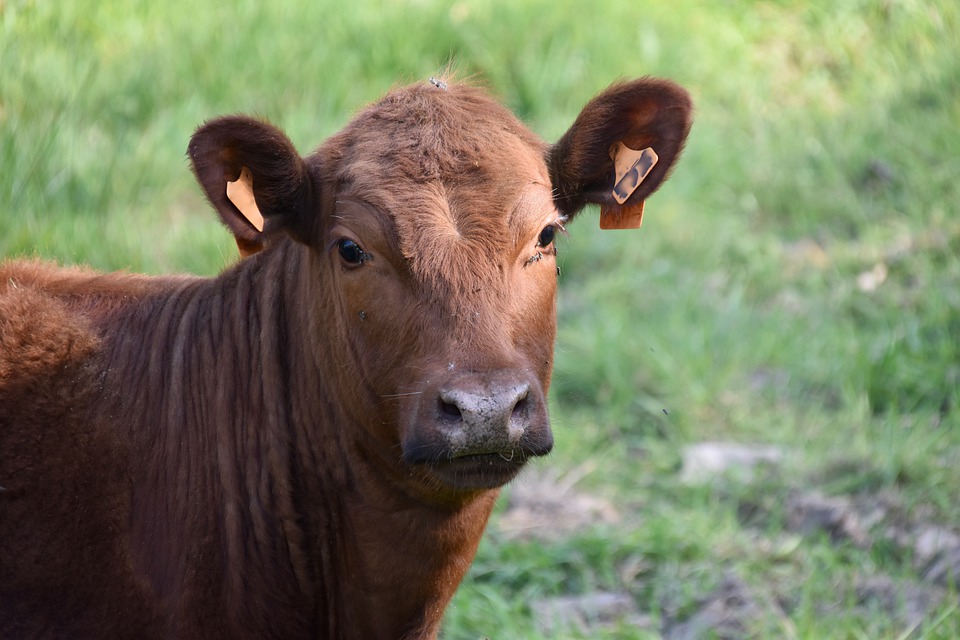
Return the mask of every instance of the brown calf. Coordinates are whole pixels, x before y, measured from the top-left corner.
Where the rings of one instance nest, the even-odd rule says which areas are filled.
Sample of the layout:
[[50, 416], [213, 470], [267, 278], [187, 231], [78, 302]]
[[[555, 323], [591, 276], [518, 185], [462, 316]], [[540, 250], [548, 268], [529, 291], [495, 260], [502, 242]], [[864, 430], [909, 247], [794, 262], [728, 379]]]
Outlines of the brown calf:
[[[560, 142], [548, 147], [479, 89], [458, 84], [426, 83], [391, 92], [304, 159], [272, 125], [242, 117], [219, 118], [201, 127], [188, 145], [193, 171], [247, 258], [214, 279], [103, 274], [30, 262], [0, 265], [0, 638], [428, 638], [436, 636], [445, 607], [470, 564], [498, 491], [531, 457], [546, 454], [553, 444], [545, 405], [555, 334], [555, 233], [587, 203], [599, 203], [613, 219], [633, 213], [665, 178], [687, 138], [691, 107], [687, 93], [669, 82], [647, 79], [614, 85], [588, 104]], [[633, 150], [653, 149], [630, 166], [613, 160], [620, 143]]]

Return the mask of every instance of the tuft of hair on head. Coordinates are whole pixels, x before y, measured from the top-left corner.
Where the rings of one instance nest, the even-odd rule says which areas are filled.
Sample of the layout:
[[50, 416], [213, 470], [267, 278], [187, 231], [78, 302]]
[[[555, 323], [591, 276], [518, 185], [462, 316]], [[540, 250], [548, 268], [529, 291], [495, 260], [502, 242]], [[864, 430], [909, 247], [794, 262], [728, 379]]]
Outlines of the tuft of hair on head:
[[444, 90], [448, 90], [454, 85], [462, 85], [489, 90], [489, 88], [479, 75], [464, 72], [453, 58], [450, 58], [443, 66], [430, 76], [429, 80], [429, 84], [438, 89]]

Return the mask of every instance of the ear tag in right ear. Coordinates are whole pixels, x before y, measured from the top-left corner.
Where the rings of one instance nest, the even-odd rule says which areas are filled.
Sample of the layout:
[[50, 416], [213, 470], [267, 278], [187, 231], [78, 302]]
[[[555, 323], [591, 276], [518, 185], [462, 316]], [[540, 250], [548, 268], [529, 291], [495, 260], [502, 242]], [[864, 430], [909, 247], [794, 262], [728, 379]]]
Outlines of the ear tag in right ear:
[[259, 232], [263, 232], [264, 219], [255, 200], [252, 183], [252, 175], [247, 168], [243, 166], [239, 178], [235, 181], [228, 181], [226, 187], [226, 194], [228, 198], [237, 208], [240, 212]]

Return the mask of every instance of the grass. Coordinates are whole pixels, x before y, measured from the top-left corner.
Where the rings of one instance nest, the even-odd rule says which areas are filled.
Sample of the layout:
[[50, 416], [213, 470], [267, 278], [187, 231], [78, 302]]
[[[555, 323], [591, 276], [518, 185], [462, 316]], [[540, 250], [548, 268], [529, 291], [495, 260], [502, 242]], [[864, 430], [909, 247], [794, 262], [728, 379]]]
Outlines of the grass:
[[[278, 123], [304, 152], [343, 125], [354, 111], [396, 84], [428, 77], [452, 61], [462, 75], [476, 75], [547, 140], [559, 137], [588, 98], [616, 78], [649, 74], [671, 78], [691, 89], [699, 111], [687, 150], [671, 181], [648, 203], [645, 227], [636, 233], [600, 232], [586, 211], [561, 250], [560, 332], [551, 402], [559, 444], [542, 469], [591, 469], [575, 489], [611, 500], [621, 518], [546, 541], [512, 539], [494, 523], [447, 617], [444, 638], [543, 638], [532, 613], [537, 600], [602, 591], [627, 592], [648, 622], [552, 631], [552, 637], [648, 638], [669, 635], [696, 618], [706, 600], [730, 574], [753, 590], [757, 611], [735, 635], [808, 638], [950, 638], [960, 634], [960, 612], [951, 586], [916, 621], [857, 593], [858, 579], [885, 575], [907, 588], [924, 580], [909, 551], [880, 539], [867, 547], [791, 529], [786, 504], [795, 492], [817, 490], [836, 497], [893, 499], [902, 517], [960, 531], [960, 232], [960, 6], [953, 2], [843, 0], [821, 6], [795, 1], [648, 4], [612, 2], [586, 9], [573, 1], [479, 2], [235, 2], [229, 8], [172, 0], [163, 3], [0, 0], [0, 256], [35, 255], [107, 269], [214, 273], [235, 259], [235, 248], [192, 182], [183, 152], [192, 130], [206, 118], [229, 112], [253, 112]], [[690, 486], [679, 478], [683, 447], [703, 439], [776, 444], [786, 452], [785, 463], [754, 478]]]

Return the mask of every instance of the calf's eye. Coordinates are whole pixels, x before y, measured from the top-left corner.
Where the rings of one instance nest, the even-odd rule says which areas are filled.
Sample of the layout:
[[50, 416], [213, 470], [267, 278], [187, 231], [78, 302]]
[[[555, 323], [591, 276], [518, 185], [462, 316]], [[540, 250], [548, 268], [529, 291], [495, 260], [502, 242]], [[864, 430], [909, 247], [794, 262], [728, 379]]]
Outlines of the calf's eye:
[[369, 258], [369, 254], [365, 253], [359, 245], [355, 241], [345, 238], [338, 241], [338, 250], [342, 259], [349, 264], [358, 265], [362, 263]]
[[537, 246], [540, 247], [546, 247], [554, 241], [556, 230], [556, 225], [547, 225], [541, 232], [539, 236]]

